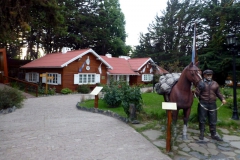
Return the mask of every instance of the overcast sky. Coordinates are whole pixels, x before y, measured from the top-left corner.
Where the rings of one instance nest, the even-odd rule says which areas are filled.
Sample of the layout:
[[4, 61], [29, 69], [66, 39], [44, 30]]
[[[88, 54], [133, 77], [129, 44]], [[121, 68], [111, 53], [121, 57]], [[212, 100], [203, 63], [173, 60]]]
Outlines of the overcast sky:
[[161, 16], [161, 11], [166, 9], [167, 4], [167, 0], [119, 0], [120, 6], [123, 13], [124, 13], [126, 22], [125, 29], [128, 36], [126, 39], [126, 44], [128, 45], [135, 46], [139, 44], [139, 42], [140, 32], [145, 33], [147, 33], [147, 29], [149, 25], [150, 24], [151, 24], [157, 14]]

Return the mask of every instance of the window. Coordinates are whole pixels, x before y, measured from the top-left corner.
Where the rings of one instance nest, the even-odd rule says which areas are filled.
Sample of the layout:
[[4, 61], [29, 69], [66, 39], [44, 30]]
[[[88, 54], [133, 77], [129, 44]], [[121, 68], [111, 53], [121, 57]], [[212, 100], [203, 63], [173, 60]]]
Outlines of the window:
[[59, 74], [55, 73], [50, 73], [49, 72], [48, 77], [50, 77], [52, 78], [47, 80], [48, 84], [57, 84], [57, 75]]
[[35, 83], [39, 82], [39, 73], [35, 72], [30, 72], [25, 74], [25, 79], [26, 81]]
[[88, 73], [84, 74], [85, 73], [81, 74], [74, 74], [74, 84], [91, 84], [100, 83], [100, 75], [98, 74], [92, 73]]
[[[48, 74], [47, 78], [48, 76], [47, 84], [57, 85], [61, 84], [61, 74], [55, 73], [48, 73]], [[42, 83], [46, 83], [46, 77], [42, 77]]]
[[151, 74], [143, 74], [142, 77], [142, 81], [147, 82], [148, 81], [152, 81], [153, 77], [153, 75]]

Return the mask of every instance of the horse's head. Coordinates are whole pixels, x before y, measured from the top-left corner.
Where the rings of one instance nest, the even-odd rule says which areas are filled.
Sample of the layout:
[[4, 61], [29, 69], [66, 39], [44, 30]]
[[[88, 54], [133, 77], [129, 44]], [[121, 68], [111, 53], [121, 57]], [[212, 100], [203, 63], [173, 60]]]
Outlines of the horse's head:
[[191, 82], [196, 86], [197, 86], [197, 85], [202, 79], [201, 73], [202, 74], [200, 69], [198, 67], [198, 63], [199, 65], [198, 61], [196, 64], [193, 64], [192, 62], [187, 66], [186, 71], [187, 71], [186, 74], [187, 79]]

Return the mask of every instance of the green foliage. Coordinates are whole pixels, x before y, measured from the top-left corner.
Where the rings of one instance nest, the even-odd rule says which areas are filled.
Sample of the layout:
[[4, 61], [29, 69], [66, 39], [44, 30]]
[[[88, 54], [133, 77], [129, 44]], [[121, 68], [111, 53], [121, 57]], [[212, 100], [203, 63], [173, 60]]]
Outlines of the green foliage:
[[89, 85], [79, 85], [77, 88], [77, 92], [80, 93], [86, 94], [90, 92], [90, 88]]
[[[139, 44], [134, 51], [132, 57], [150, 57], [161, 66], [171, 73], [172, 72], [177, 72], [182, 71], [183, 67], [187, 66], [191, 61], [192, 45], [194, 35], [193, 28], [196, 24], [197, 46], [197, 54], [201, 69], [206, 69], [206, 66], [214, 71], [214, 78], [221, 86], [232, 69], [232, 57], [229, 48], [226, 44], [226, 35], [229, 33], [235, 33], [238, 38], [240, 38], [239, 21], [240, 10], [239, 9], [240, 3], [229, 3], [226, 1], [221, 1], [221, 3], [217, 3], [217, 1], [207, 1], [202, 2], [195, 0], [180, 1], [174, 0], [167, 2], [167, 6], [162, 15], [156, 16], [153, 22], [148, 26], [148, 32], [144, 34], [140, 34], [140, 38]], [[236, 57], [236, 74], [239, 78], [240, 63], [240, 59]]]
[[225, 98], [230, 98], [228, 97], [232, 96], [232, 92], [231, 91], [232, 89], [228, 87], [224, 87], [223, 89], [222, 87], [222, 92]]
[[72, 93], [72, 90], [68, 88], [63, 88], [61, 91], [62, 94], [68, 94]]
[[52, 88], [48, 88], [48, 94], [51, 95], [55, 95], [56, 93], [56, 88], [54, 87]]
[[128, 85], [125, 81], [115, 81], [117, 82], [111, 81], [109, 85], [104, 86], [103, 90], [104, 94], [103, 100], [107, 103], [109, 107], [117, 107], [121, 105], [122, 103], [122, 108], [123, 106], [125, 112], [129, 117], [130, 113], [129, 110], [130, 104], [134, 104], [135, 108], [136, 106], [136, 111], [139, 112], [142, 110], [142, 99], [141, 94], [140, 87], [134, 86], [132, 87]]
[[103, 90], [104, 94], [103, 100], [107, 103], [109, 107], [113, 108], [115, 107], [119, 107], [122, 102], [121, 96], [121, 92], [119, 83], [118, 82], [114, 82], [112, 81], [111, 80], [110, 85], [108, 85], [104, 86]]
[[[99, 98], [98, 104], [98, 108], [102, 110], [106, 110], [104, 111], [110, 110], [114, 112], [123, 117], [127, 117], [127, 116], [122, 107], [109, 108], [108, 105], [109, 104], [106, 104], [104, 100], [100, 99]], [[94, 100], [90, 99], [83, 101], [77, 105], [85, 107], [92, 108], [94, 107]]]
[[3, 87], [5, 88], [0, 89], [0, 109], [5, 109], [10, 108], [14, 106], [18, 108], [20, 108], [22, 105], [22, 103], [24, 99], [24, 97], [22, 93], [16, 89], [7, 87]]
[[140, 87], [136, 86], [131, 86], [133, 87], [130, 86], [126, 83], [121, 83], [121, 88], [122, 96], [121, 94], [122, 98], [121, 96], [122, 101], [122, 105], [126, 114], [129, 116], [130, 114], [129, 110], [130, 104], [134, 104], [135, 107], [137, 112], [143, 111], [142, 110], [142, 98], [141, 94]]
[[18, 90], [20, 88], [18, 83], [16, 82], [10, 82], [10, 86], [13, 88]]
[[[46, 90], [45, 85], [39, 84], [38, 87], [38, 93], [42, 94], [46, 94]], [[47, 94], [50, 95], [55, 95], [56, 93], [56, 89], [54, 86], [53, 88], [49, 87], [48, 88]]]
[[[62, 47], [67, 46], [75, 50], [81, 48], [89, 48], [90, 46], [98, 53], [105, 53], [109, 52], [115, 56], [122, 55], [127, 55], [131, 49], [131, 47], [126, 45], [125, 42], [127, 35], [125, 31], [125, 18], [122, 12], [119, 4], [119, 0], [103, 1], [98, 0], [92, 1], [64, 0], [66, 1], [47, 0], [49, 1], [36, 0], [34, 1], [29, 0], [23, 1], [22, 0], [15, 3], [7, 2], [1, 3], [0, 8], [0, 14], [2, 17], [0, 20], [0, 28], [1, 26], [0, 35], [0, 48], [8, 48], [8, 57], [13, 57], [18, 58], [21, 47], [26, 44], [29, 46], [27, 52], [26, 59], [34, 59], [38, 58], [40, 52], [33, 49], [35, 47], [38, 49], [43, 49], [47, 53], [57, 52], [61, 50]], [[21, 39], [27, 40], [23, 44]], [[25, 5], [24, 9], [20, 8]]]

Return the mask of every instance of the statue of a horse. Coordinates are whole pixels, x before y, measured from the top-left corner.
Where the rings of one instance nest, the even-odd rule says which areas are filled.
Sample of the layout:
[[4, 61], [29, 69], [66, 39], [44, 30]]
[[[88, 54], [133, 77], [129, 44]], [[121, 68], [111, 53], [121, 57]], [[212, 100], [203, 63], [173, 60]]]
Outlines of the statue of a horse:
[[178, 116], [179, 110], [182, 109], [183, 109], [184, 118], [183, 119], [184, 123], [183, 130], [183, 139], [187, 139], [187, 125], [189, 117], [191, 111], [191, 107], [193, 102], [193, 94], [191, 88], [193, 83], [196, 87], [199, 81], [200, 82], [202, 80], [200, 68], [199, 70], [198, 66], [198, 62], [194, 65], [192, 62], [187, 66], [185, 68], [182, 72], [180, 77], [176, 84], [172, 87], [170, 94], [166, 97], [166, 95], [163, 97], [165, 97], [165, 101], [171, 102], [175, 102], [177, 105], [177, 110], [173, 111], [172, 112], [172, 116], [173, 124], [176, 124]]

